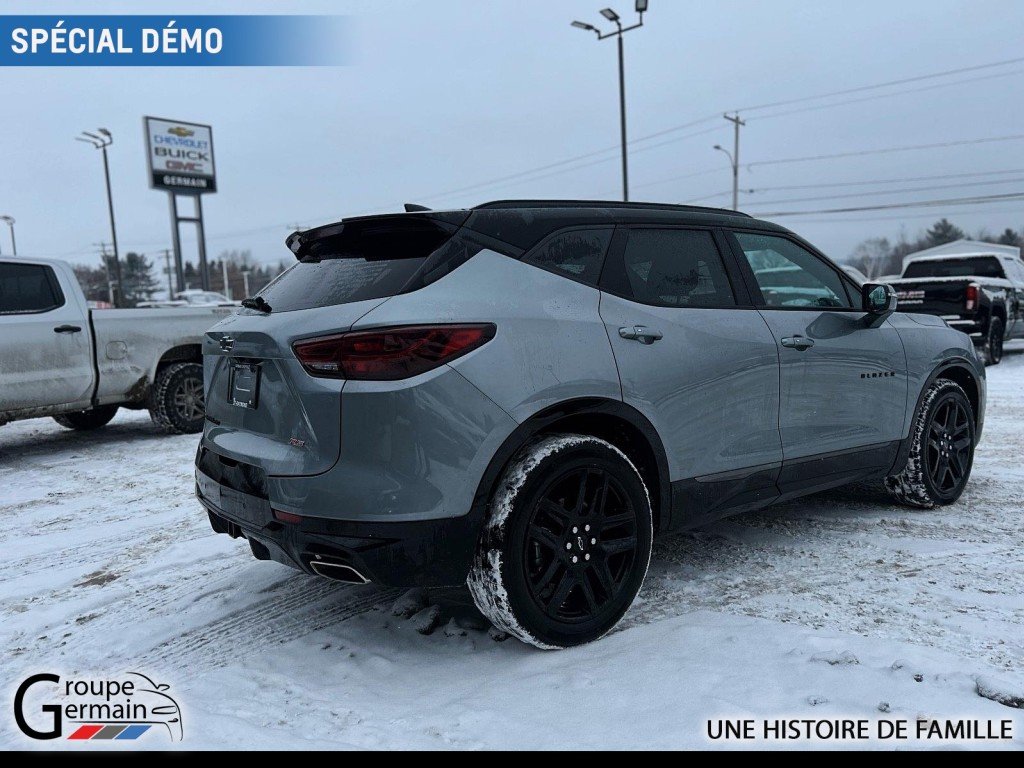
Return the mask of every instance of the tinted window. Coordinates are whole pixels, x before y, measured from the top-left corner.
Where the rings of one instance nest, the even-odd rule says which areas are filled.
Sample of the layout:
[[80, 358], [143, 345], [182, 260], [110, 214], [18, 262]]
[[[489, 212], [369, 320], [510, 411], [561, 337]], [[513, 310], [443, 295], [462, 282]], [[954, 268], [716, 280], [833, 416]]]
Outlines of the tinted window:
[[1001, 265], [996, 257], [987, 256], [983, 257], [942, 259], [935, 261], [921, 261], [909, 263], [903, 276], [908, 278], [927, 277], [963, 277], [972, 276], [996, 278], [1004, 278], [1004, 273]]
[[597, 284], [606, 252], [611, 238], [612, 230], [574, 230], [555, 235], [524, 261], [549, 270], [562, 274], [576, 280], [593, 285]]
[[51, 269], [45, 266], [13, 263], [0, 263], [0, 314], [44, 312], [63, 305], [63, 298], [55, 287], [55, 279]]
[[851, 308], [852, 305], [839, 273], [812, 253], [786, 238], [768, 235], [745, 233], [735, 233], [760, 289], [766, 306], [780, 308], [802, 307], [825, 308]]
[[412, 290], [440, 277], [484, 247], [473, 242], [470, 235], [453, 237], [448, 228], [424, 220], [392, 221], [386, 222], [355, 222], [346, 225], [340, 233], [320, 239], [309, 246], [309, 254], [266, 287], [260, 294], [275, 312], [306, 309], [387, 297]]
[[707, 307], [735, 305], [735, 298], [722, 260], [710, 232], [685, 230], [652, 230], [631, 230], [624, 255], [624, 268], [630, 292], [635, 300], [648, 304], [673, 307]]

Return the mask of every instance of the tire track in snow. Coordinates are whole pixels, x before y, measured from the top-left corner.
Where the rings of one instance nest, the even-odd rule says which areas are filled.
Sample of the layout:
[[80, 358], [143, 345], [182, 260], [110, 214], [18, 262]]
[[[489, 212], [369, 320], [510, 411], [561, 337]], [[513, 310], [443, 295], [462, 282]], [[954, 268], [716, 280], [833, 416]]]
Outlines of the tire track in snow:
[[232, 661], [256, 656], [269, 646], [283, 644], [324, 629], [359, 615], [393, 603], [402, 590], [369, 586], [350, 586], [311, 577], [298, 577], [289, 580], [269, 597], [202, 625], [194, 627], [171, 639], [161, 643], [139, 657], [139, 663], [158, 669], [163, 668], [186, 670], [191, 674], [201, 670], [223, 666]]

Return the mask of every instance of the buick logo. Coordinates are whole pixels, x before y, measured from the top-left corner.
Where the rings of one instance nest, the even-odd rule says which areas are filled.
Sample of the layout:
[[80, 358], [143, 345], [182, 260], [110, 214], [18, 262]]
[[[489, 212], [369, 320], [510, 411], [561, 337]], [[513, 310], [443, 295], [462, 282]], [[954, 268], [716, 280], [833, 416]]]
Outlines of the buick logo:
[[581, 551], [583, 550], [585, 546], [583, 537], [579, 536], [578, 535], [577, 542], [578, 546]]
[[220, 338], [219, 345], [221, 350], [227, 352], [232, 350], [235, 341], [232, 337], [228, 336], [224, 336]]

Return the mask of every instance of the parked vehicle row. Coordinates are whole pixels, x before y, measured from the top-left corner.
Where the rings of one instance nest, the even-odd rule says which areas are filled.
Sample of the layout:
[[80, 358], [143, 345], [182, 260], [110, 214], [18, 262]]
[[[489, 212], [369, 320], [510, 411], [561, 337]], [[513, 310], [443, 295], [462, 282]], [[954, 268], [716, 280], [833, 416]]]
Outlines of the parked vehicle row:
[[995, 252], [972, 253], [923, 256], [908, 259], [900, 278], [890, 282], [897, 289], [900, 305], [908, 310], [939, 316], [951, 326], [969, 335], [982, 352], [986, 364], [995, 365], [1001, 361], [1005, 341], [1024, 337], [1024, 261], [1012, 255]]
[[949, 505], [964, 489], [985, 418], [985, 372], [971, 339], [936, 316], [898, 311], [892, 287], [857, 283], [811, 245], [782, 227], [730, 211], [679, 206], [514, 200], [460, 210], [354, 218], [293, 235], [287, 241], [298, 263], [204, 335], [207, 420], [196, 460], [196, 491], [215, 531], [248, 540], [254, 556], [341, 581], [399, 586], [468, 584], [479, 608], [497, 627], [541, 648], [561, 648], [594, 640], [616, 626], [645, 580], [653, 536], [860, 480], [882, 481], [898, 501], [915, 506]]
[[51, 416], [64, 427], [87, 431], [107, 424], [121, 407], [136, 409], [148, 408], [154, 421], [168, 432], [195, 433], [202, 429], [204, 414], [201, 344], [203, 333], [234, 308], [90, 310], [71, 266], [62, 261], [20, 258], [0, 261], [0, 424], [16, 420]]

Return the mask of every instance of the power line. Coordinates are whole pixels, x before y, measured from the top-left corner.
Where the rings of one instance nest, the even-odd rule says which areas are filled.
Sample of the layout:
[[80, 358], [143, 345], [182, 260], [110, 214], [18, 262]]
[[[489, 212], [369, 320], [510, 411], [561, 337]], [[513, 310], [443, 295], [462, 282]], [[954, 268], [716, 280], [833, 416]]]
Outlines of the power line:
[[[1016, 58], [988, 64], [956, 69], [888, 82], [862, 86], [846, 90], [761, 105], [733, 111], [747, 111], [810, 101], [835, 96], [878, 89], [896, 85], [943, 77], [1023, 62], [1024, 58]], [[572, 164], [580, 160], [586, 160], [617, 151], [621, 148], [617, 145], [586, 153], [505, 176], [436, 194], [419, 196], [415, 199], [444, 199], [464, 192], [473, 191]], [[716, 113], [667, 128], [629, 141], [628, 146], [634, 146], [673, 133], [717, 120], [721, 113]], [[644, 151], [711, 132], [713, 128], [705, 131], [690, 134], [635, 151]], [[559, 171], [559, 173], [574, 171], [616, 159], [611, 157]], [[986, 78], [976, 78], [937, 86], [944, 87]], [[812, 108], [823, 109], [843, 104], [837, 103]], [[782, 112], [757, 118], [762, 119], [783, 115]], [[869, 98], [884, 98], [894, 94], [886, 94]], [[1003, 73], [991, 77], [999, 77], [1014, 73]], [[544, 178], [560, 174], [546, 174]]]
[[834, 200], [901, 194], [911, 192], [916, 192], [958, 189], [969, 187], [987, 186], [995, 184], [1004, 184], [1024, 182], [1024, 178], [1019, 177], [997, 180], [990, 180], [975, 182], [962, 182], [954, 184], [934, 185], [901, 189], [880, 190], [832, 195], [762, 201], [753, 201], [755, 206], [766, 205], [773, 205], [804, 202], [813, 202], [819, 200]]
[[881, 99], [890, 98], [915, 93], [947, 88], [958, 85], [1024, 74], [1024, 70], [1014, 70], [1010, 72], [993, 74], [951, 82], [897, 91], [891, 93], [879, 94], [820, 105], [805, 107], [798, 109], [775, 112], [750, 118], [757, 121], [815, 111]]
[[[804, 224], [822, 224], [855, 223], [869, 223], [881, 221], [898, 221], [932, 219], [936, 213], [928, 213], [924, 214], [904, 214], [893, 216], [883, 216], [848, 218], [806, 219], [799, 217], [794, 217], [791, 221], [798, 221]], [[992, 209], [985, 211], [985, 215], [1008, 214], [1021, 215], [1020, 207], [1014, 208]], [[961, 211], [957, 215], [965, 215], [970, 212]], [[950, 208], [960, 207], [953, 204]]]
[[845, 158], [884, 154], [960, 146], [1011, 141], [1024, 139], [1024, 134], [1013, 135], [915, 145], [907, 145], [895, 147], [799, 157], [760, 161], [747, 164], [748, 168], [762, 166], [788, 164]]
[[[826, 183], [795, 185], [781, 185], [758, 187], [754, 189], [741, 190], [741, 193], [749, 195], [770, 191], [792, 191], [871, 186], [879, 184], [902, 183], [984, 177], [989, 176], [1024, 174], [1024, 168], [991, 171], [921, 176]], [[691, 198], [680, 202], [689, 203], [715, 199], [730, 195], [730, 191], [722, 191]], [[751, 200], [751, 204], [756, 204], [760, 201]]]
[[996, 201], [1024, 200], [1024, 192], [961, 198], [930, 200], [872, 206], [827, 209], [804, 211], [786, 211], [757, 214], [762, 218], [776, 218], [811, 215], [851, 213], [909, 208], [957, 205], [966, 205], [983, 204]]
[[1024, 174], [1024, 168], [991, 171], [934, 175], [857, 181], [837, 182], [802, 185], [788, 185], [759, 187], [752, 191], [757, 193], [768, 191], [799, 190], [867, 186], [886, 183], [903, 183], [964, 178], [975, 178], [984, 176], [1001, 175]]
[[746, 112], [803, 103], [831, 97], [846, 95], [911, 83], [993, 68], [1024, 62], [1024, 57], [1019, 57], [986, 64], [960, 68], [868, 85], [861, 86], [832, 92], [739, 108], [735, 111]]

